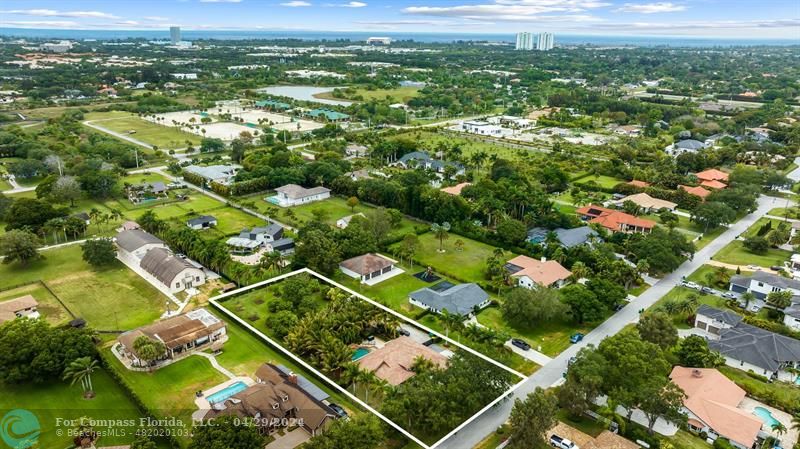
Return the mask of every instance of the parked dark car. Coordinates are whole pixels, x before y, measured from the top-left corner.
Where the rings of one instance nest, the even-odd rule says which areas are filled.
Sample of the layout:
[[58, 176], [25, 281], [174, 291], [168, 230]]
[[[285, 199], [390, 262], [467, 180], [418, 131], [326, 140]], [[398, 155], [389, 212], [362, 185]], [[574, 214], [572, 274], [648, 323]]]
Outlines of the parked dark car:
[[410, 332], [407, 329], [401, 328], [398, 329], [398, 334], [402, 336], [406, 336], [406, 337], [410, 336]]
[[334, 403], [331, 403], [327, 406], [336, 413], [339, 417], [344, 418], [349, 416], [347, 412], [340, 406]]
[[512, 345], [513, 345], [525, 351], [529, 350], [531, 347], [528, 343], [523, 340], [514, 338], [516, 339], [511, 340]]
[[571, 336], [570, 337], [570, 342], [574, 344], [575, 344], [583, 340], [584, 336], [584, 334], [579, 332], [580, 333], [576, 333]]
[[614, 305], [613, 310], [616, 312], [622, 310], [625, 306], [627, 304], [623, 303], [618, 303]]

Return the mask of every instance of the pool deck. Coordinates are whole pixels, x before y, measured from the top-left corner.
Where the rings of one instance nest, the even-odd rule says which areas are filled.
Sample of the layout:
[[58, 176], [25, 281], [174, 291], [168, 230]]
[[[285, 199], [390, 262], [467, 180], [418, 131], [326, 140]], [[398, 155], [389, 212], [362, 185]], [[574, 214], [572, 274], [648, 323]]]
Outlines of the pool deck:
[[755, 408], [760, 407], [769, 410], [773, 417], [782, 423], [786, 427], [787, 431], [783, 436], [779, 435], [766, 425], [762, 426], [762, 431], [772, 436], [781, 440], [781, 446], [784, 448], [792, 448], [797, 441], [800, 434], [797, 429], [792, 429], [792, 415], [753, 399], [749, 397], [745, 397], [743, 401], [739, 404], [739, 408], [749, 413], [753, 414]]
[[207, 397], [224, 389], [238, 382], [241, 382], [245, 384], [249, 387], [256, 383], [252, 378], [241, 376], [243, 377], [235, 377], [227, 381], [217, 385], [207, 390], [203, 390], [203, 396], [195, 398], [195, 404], [199, 409], [192, 414], [192, 419], [195, 421], [201, 421], [212, 407], [212, 405], [208, 402]]

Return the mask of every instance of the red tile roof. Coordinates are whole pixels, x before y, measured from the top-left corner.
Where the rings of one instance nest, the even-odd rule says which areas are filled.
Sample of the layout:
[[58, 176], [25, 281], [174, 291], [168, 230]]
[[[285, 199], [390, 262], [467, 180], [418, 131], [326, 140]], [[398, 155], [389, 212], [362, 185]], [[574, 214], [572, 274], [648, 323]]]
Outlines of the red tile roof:
[[545, 286], [549, 286], [558, 281], [567, 279], [573, 274], [556, 261], [552, 260], [543, 261], [526, 256], [520, 255], [508, 261], [510, 264], [523, 268], [511, 275], [513, 277], [526, 276], [538, 284]]
[[726, 173], [716, 169], [710, 169], [694, 174], [699, 180], [704, 181], [727, 181], [729, 177], [728, 173]]
[[638, 180], [633, 180], [627, 183], [627, 184], [635, 187], [644, 188], [649, 187], [651, 184], [647, 182]]
[[683, 185], [679, 185], [679, 187], [689, 193], [699, 197], [704, 200], [711, 192], [707, 190], [702, 187], [691, 187]]
[[706, 187], [714, 189], [723, 189], [727, 187], [727, 184], [721, 182], [716, 180], [711, 180], [709, 181], [702, 181], [700, 185], [704, 187]]
[[592, 218], [589, 223], [596, 223], [612, 231], [623, 231], [622, 226], [626, 226], [647, 229], [651, 229], [655, 227], [656, 223], [650, 220], [642, 219], [626, 213], [594, 205], [590, 205], [581, 208], [576, 211], [578, 215]]

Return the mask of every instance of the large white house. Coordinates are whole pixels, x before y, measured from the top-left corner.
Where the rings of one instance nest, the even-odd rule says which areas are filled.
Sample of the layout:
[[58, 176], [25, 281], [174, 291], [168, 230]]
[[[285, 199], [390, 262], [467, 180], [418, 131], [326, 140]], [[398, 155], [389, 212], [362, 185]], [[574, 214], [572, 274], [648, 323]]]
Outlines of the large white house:
[[141, 269], [148, 275], [166, 287], [173, 294], [204, 284], [206, 280], [205, 272], [192, 264], [185, 259], [173, 255], [169, 250], [161, 248], [154, 248], [147, 252], [140, 262]]
[[322, 187], [305, 188], [295, 184], [288, 184], [276, 189], [277, 195], [269, 197], [265, 200], [282, 207], [287, 207], [305, 204], [330, 198], [330, 189]]
[[118, 257], [124, 260], [138, 265], [140, 260], [144, 257], [147, 252], [155, 248], [161, 248], [166, 249], [167, 245], [161, 240], [155, 236], [140, 229], [133, 229], [129, 230], [124, 230], [117, 235], [116, 242], [118, 249]]
[[800, 281], [784, 277], [761, 271], [757, 271], [749, 275], [736, 275], [731, 278], [729, 290], [739, 293], [749, 292], [759, 299], [763, 299], [773, 292], [789, 291], [794, 295], [800, 295]]

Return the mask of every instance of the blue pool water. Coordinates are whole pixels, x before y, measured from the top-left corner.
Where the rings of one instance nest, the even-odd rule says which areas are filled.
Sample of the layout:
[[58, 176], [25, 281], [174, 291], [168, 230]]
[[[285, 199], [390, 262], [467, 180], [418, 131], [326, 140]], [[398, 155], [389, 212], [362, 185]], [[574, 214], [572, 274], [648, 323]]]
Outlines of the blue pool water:
[[247, 385], [243, 382], [239, 381], [217, 392], [206, 397], [209, 403], [212, 404], [224, 401], [234, 395], [246, 389]]
[[370, 352], [368, 349], [364, 348], [357, 348], [354, 352], [352, 356], [352, 360], [355, 361], [365, 356]]
[[779, 421], [773, 417], [770, 411], [762, 407], [755, 407], [753, 413], [755, 415], [761, 419], [766, 425], [768, 429], [771, 429], [773, 425], [779, 424]]

